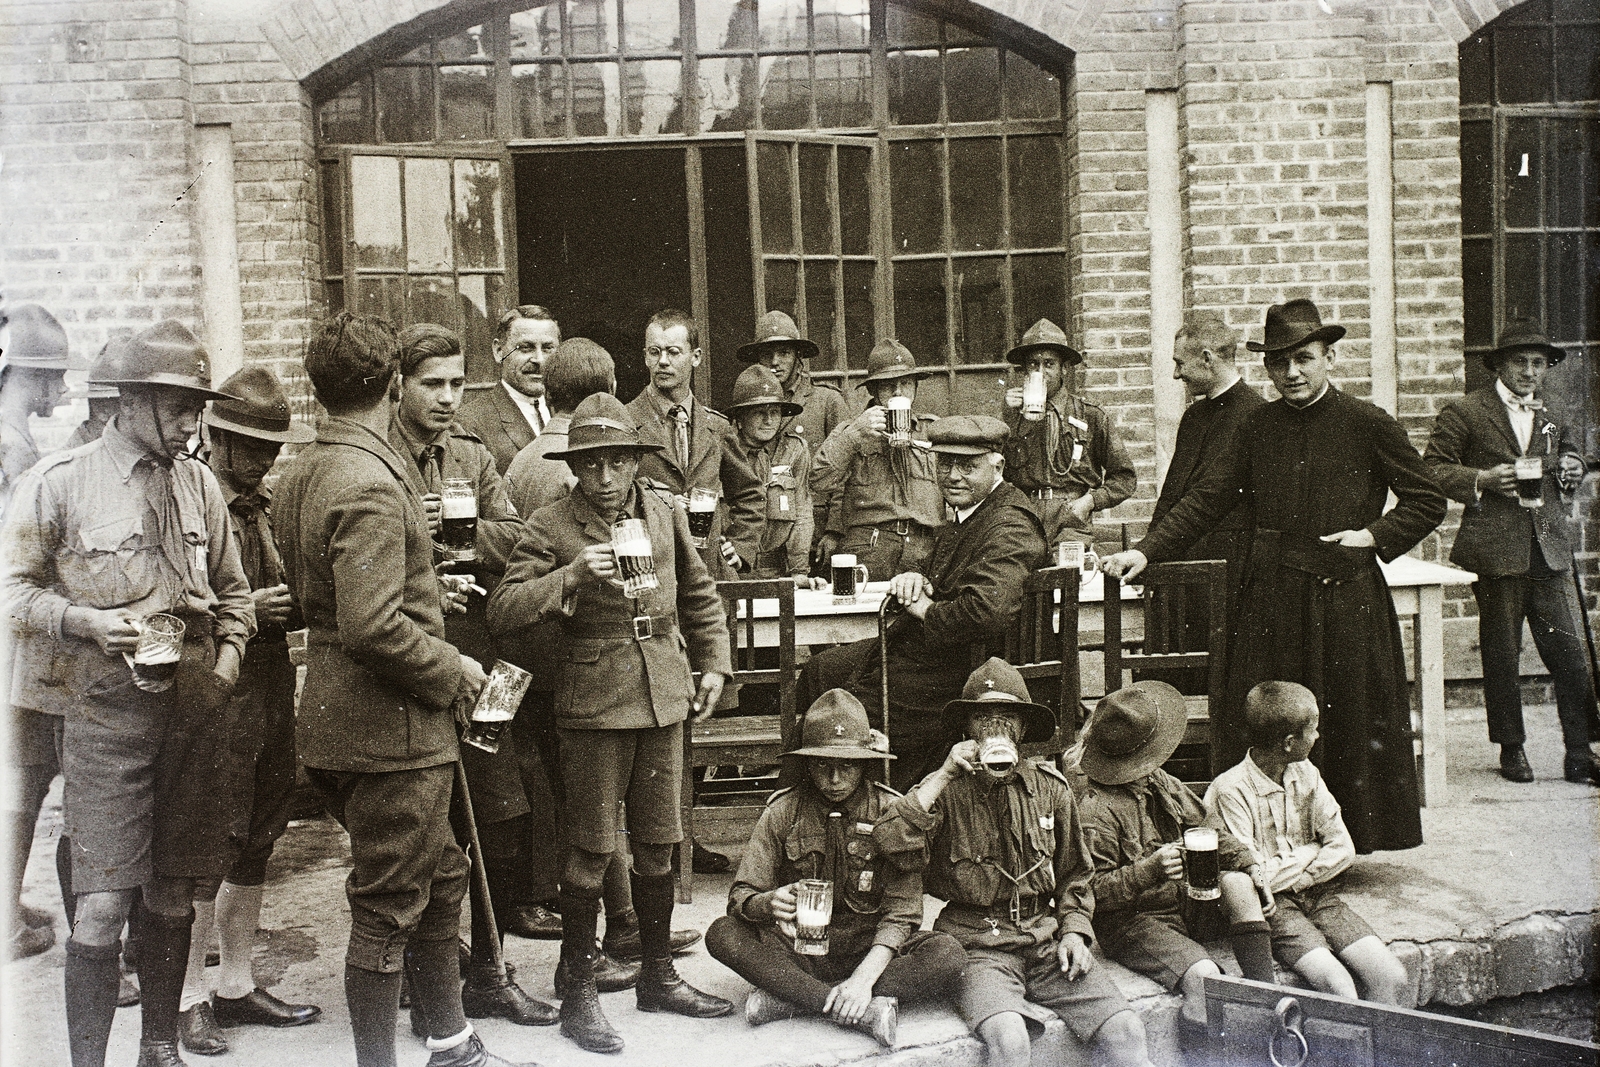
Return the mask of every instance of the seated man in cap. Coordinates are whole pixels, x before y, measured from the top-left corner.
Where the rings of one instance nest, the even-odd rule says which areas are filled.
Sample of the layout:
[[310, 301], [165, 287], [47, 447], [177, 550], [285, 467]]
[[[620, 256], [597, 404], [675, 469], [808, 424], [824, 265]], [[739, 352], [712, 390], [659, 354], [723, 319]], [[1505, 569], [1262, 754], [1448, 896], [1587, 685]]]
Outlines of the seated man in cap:
[[[562, 950], [556, 977], [562, 1032], [588, 1051], [618, 1052], [624, 1044], [601, 1010], [594, 971], [598, 908], [605, 871], [625, 831], [634, 855], [633, 898], [639, 919], [642, 966], [635, 989], [639, 1010], [708, 1018], [730, 1013], [731, 1003], [696, 990], [678, 977], [673, 964], [670, 924], [675, 897], [670, 854], [683, 837], [680, 816], [684, 720], [709, 716], [732, 669], [723, 604], [689, 533], [687, 513], [670, 494], [639, 478], [639, 455], [662, 447], [642, 440], [629, 410], [608, 392], [587, 397], [572, 414], [566, 449], [549, 457], [567, 461], [579, 482], [570, 495], [533, 513], [487, 609], [490, 631], [502, 636], [551, 619], [562, 624], [564, 668], [555, 686], [554, 709], [560, 740], [569, 854], [561, 886]], [[638, 551], [618, 555], [613, 527], [626, 521], [642, 526], [642, 536], [622, 545]], [[702, 674], [697, 690], [691, 679], [696, 667]]]
[[1094, 924], [1105, 954], [1170, 989], [1181, 988], [1180, 1042], [1186, 1050], [1203, 1056], [1209, 1047], [1203, 978], [1223, 972], [1198, 941], [1220, 931], [1220, 911], [1226, 911], [1227, 932], [1245, 978], [1274, 983], [1270, 933], [1262, 911], [1272, 901], [1253, 853], [1225, 830], [1216, 831], [1220, 897], [1209, 902], [1196, 900], [1179, 889], [1184, 877], [1182, 847], [1185, 832], [1203, 825], [1207, 812], [1197, 796], [1161, 767], [1178, 747], [1187, 726], [1184, 696], [1164, 681], [1141, 681], [1101, 699], [1078, 741], [1063, 757], [1071, 780], [1096, 871], [1091, 881], [1095, 902]]
[[[1020, 607], [1025, 577], [1045, 563], [1045, 547], [1040, 521], [1021, 492], [1004, 480], [1005, 463], [1000, 453], [1008, 432], [1002, 422], [989, 416], [951, 416], [934, 423], [927, 432], [936, 458], [939, 487], [956, 520], [939, 530], [929, 560], [891, 578], [889, 593], [905, 611], [891, 626], [888, 637], [891, 748], [901, 757], [892, 776], [897, 787], [913, 782], [938, 763], [948, 742], [938, 728], [940, 709], [961, 689], [975, 648], [1000, 639]], [[808, 697], [834, 687], [847, 688], [880, 718], [879, 643], [875, 638], [828, 650], [813, 658], [802, 673], [802, 694]]]
[[875, 841], [888, 852], [921, 849], [926, 860], [925, 891], [947, 902], [933, 929], [952, 934], [967, 951], [968, 961], [957, 987], [957, 1008], [968, 1025], [985, 1041], [989, 1067], [1026, 1067], [1031, 1061], [1030, 1032], [1037, 1035], [1055, 1012], [1082, 1043], [1095, 1043], [1108, 1061], [1123, 1067], [1148, 1067], [1144, 1027], [1104, 969], [1097, 969], [1091, 952], [1094, 868], [1072, 790], [1054, 765], [1021, 758], [1020, 745], [1049, 740], [1057, 727], [1052, 710], [1034, 703], [1017, 669], [993, 657], [970, 675], [960, 697], [943, 709], [950, 726], [966, 733], [950, 750], [942, 766], [894, 803], [875, 831]]
[[[774, 793], [754, 830], [730, 892], [728, 915], [714, 921], [706, 937], [709, 953], [756, 986], [746, 1001], [745, 1018], [751, 1026], [804, 1015], [819, 1015], [870, 1034], [886, 1047], [894, 1046], [899, 1003], [938, 998], [956, 978], [966, 960], [959, 944], [947, 934], [922, 932], [921, 854], [890, 855], [875, 838], [875, 828], [898, 793], [866, 778], [874, 762], [892, 758], [870, 728], [861, 702], [837, 688], [822, 695], [804, 716], [801, 747], [784, 755], [801, 758], [805, 772], [798, 786]], [[833, 883], [833, 909], [825, 955], [802, 955], [794, 948], [797, 882], [817, 878]]]
[[[230, 799], [207, 768], [226, 763], [227, 715], [219, 714], [236, 684], [245, 645], [256, 629], [252, 600], [220, 486], [208, 467], [185, 454], [206, 401], [228, 395], [211, 389], [208, 356], [187, 327], [167, 319], [137, 334], [97, 368], [102, 381], [121, 386], [118, 413], [97, 441], [48, 458], [20, 483], [6, 515], [4, 589], [8, 615], [19, 629], [48, 637], [49, 662], [17, 673], [36, 682], [16, 703], [65, 715], [63, 735], [64, 807], [77, 903], [63, 981], [73, 1067], [102, 1067], [118, 997], [118, 939], [130, 912], [139, 944], [143, 1000], [139, 1065], [149, 1067], [182, 1064], [177, 1050], [179, 1001], [189, 952], [195, 879], [221, 877], [229, 864]], [[159, 667], [142, 635], [156, 613], [180, 646], [163, 645]]]

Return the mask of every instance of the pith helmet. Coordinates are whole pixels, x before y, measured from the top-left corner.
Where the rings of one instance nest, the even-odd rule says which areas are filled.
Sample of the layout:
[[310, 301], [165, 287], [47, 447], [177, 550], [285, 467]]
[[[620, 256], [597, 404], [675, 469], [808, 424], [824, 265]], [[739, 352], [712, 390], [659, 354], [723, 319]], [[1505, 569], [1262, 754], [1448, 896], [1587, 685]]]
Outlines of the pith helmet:
[[893, 338], [886, 338], [877, 342], [868, 355], [866, 383], [910, 377], [921, 380], [930, 376], [932, 372], [918, 369], [914, 357], [906, 347]]
[[308, 426], [294, 424], [286, 396], [276, 376], [264, 367], [250, 366], [236, 373], [223, 384], [222, 389], [240, 399], [217, 399], [202, 416], [202, 421], [213, 427], [268, 441], [283, 443], [304, 443], [315, 439], [316, 431]]
[[802, 413], [803, 407], [785, 398], [781, 385], [774, 371], [760, 364], [755, 364], [742, 371], [733, 387], [732, 400], [726, 410], [730, 412], [743, 408], [773, 404], [779, 405], [784, 416], [794, 416]]
[[843, 759], [876, 760], [897, 758], [888, 753], [871, 748], [873, 739], [865, 709], [857, 698], [845, 690], [836, 688], [822, 694], [805, 714], [801, 729], [801, 746], [785, 755]]
[[1084, 363], [1084, 356], [1069, 344], [1066, 333], [1048, 319], [1041, 318], [1024, 333], [1020, 343], [1006, 353], [1006, 361], [1019, 366], [1025, 365], [1032, 354], [1041, 351], [1054, 351], [1059, 353], [1065, 363], [1075, 365]]
[[48, 370], [67, 371], [69, 347], [65, 330], [51, 313], [38, 304], [28, 303], [8, 309], [9, 337], [3, 354], [6, 366]]
[[1554, 366], [1566, 358], [1566, 352], [1551, 343], [1535, 321], [1528, 319], [1519, 319], [1507, 325], [1502, 332], [1494, 349], [1484, 354], [1483, 361], [1492, 370], [1496, 369], [1501, 358], [1518, 349], [1534, 349], [1546, 355], [1549, 365]]
[[615, 448], [629, 449], [639, 453], [661, 451], [661, 445], [640, 440], [636, 423], [624, 404], [611, 393], [597, 393], [584, 398], [573, 412], [568, 432], [568, 446], [564, 451], [548, 453], [548, 459], [570, 460], [592, 451]]
[[782, 344], [794, 347], [802, 358], [814, 357], [818, 352], [818, 346], [801, 335], [793, 319], [783, 311], [771, 310], [762, 315], [757, 324], [755, 340], [740, 346], [735, 352], [740, 360], [749, 363], [757, 362], [766, 348]]
[[1263, 342], [1246, 342], [1246, 348], [1252, 352], [1272, 353], [1295, 348], [1311, 341], [1322, 341], [1330, 346], [1346, 334], [1344, 326], [1322, 324], [1319, 310], [1311, 300], [1300, 298], [1281, 304], [1271, 305], [1266, 313]]
[[141, 331], [123, 343], [108, 346], [106, 353], [91, 371], [89, 384], [132, 385], [157, 385], [184, 389], [212, 398], [242, 399], [212, 388], [209, 359], [203, 346], [185, 326], [174, 320], [163, 320]]

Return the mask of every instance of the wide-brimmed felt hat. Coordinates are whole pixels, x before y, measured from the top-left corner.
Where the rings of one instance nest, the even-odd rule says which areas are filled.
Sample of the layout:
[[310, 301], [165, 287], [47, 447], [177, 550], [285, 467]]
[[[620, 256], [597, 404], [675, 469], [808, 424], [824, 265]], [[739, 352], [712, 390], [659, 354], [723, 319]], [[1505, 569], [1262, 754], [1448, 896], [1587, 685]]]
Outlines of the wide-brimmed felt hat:
[[611, 393], [597, 393], [584, 398], [573, 412], [568, 431], [568, 446], [564, 451], [548, 453], [548, 459], [573, 459], [591, 451], [620, 448], [642, 453], [660, 451], [661, 445], [640, 440], [637, 425], [624, 404]]
[[69, 348], [66, 332], [55, 317], [39, 304], [29, 303], [7, 309], [9, 333], [3, 354], [5, 366], [65, 372], [68, 368]]
[[1246, 342], [1246, 348], [1252, 352], [1271, 353], [1291, 349], [1312, 341], [1319, 340], [1332, 345], [1346, 334], [1345, 328], [1338, 325], [1323, 326], [1318, 308], [1310, 299], [1299, 298], [1280, 304], [1271, 305], [1266, 312], [1263, 342]]
[[837, 688], [824, 692], [808, 709], [801, 722], [800, 747], [783, 755], [843, 759], [876, 760], [897, 758], [890, 753], [872, 748], [873, 736], [864, 707], [858, 699], [846, 690]]
[[130, 385], [153, 385], [184, 389], [214, 399], [243, 399], [211, 387], [210, 360], [204, 348], [188, 328], [175, 320], [163, 320], [141, 331], [119, 344], [112, 344], [90, 372], [89, 384]]
[[780, 383], [774, 371], [760, 364], [753, 364], [741, 372], [733, 387], [731, 403], [726, 407], [726, 411], [731, 412], [747, 407], [777, 404], [785, 417], [799, 415], [804, 408], [785, 397]]
[[1056, 733], [1057, 721], [1054, 711], [1048, 707], [1033, 702], [1024, 680], [1015, 667], [998, 657], [992, 657], [970, 674], [964, 686], [961, 699], [948, 702], [942, 710], [946, 729], [953, 733], [964, 732], [971, 715], [1000, 713], [1019, 715], [1023, 721], [1023, 735], [1019, 743], [1047, 742]]
[[1081, 768], [1089, 778], [1106, 785], [1124, 784], [1150, 773], [1168, 760], [1182, 740], [1187, 726], [1187, 711], [1183, 695], [1170, 684], [1159, 681], [1141, 681], [1107, 695], [1099, 702], [1084, 728]]
[[1084, 362], [1083, 354], [1069, 344], [1066, 333], [1048, 319], [1041, 318], [1025, 332], [1019, 344], [1008, 351], [1005, 358], [1008, 362], [1020, 366], [1025, 365], [1032, 354], [1046, 349], [1060, 352], [1066, 363], [1077, 365]]
[[939, 419], [928, 426], [926, 434], [934, 452], [965, 455], [978, 455], [1001, 451], [1010, 433], [1009, 429], [1002, 420], [992, 416], [955, 415]]
[[304, 443], [315, 439], [316, 431], [311, 427], [293, 422], [286, 395], [277, 377], [265, 367], [251, 366], [241, 370], [224, 382], [221, 388], [239, 399], [221, 399], [214, 401], [202, 416], [202, 421], [209, 426], [267, 441], [283, 443]]
[[121, 395], [116, 387], [100, 383], [88, 384], [87, 380], [93, 373], [95, 368], [104, 357], [109, 347], [118, 341], [114, 340], [105, 343], [92, 361], [86, 357], [75, 353], [69, 355], [67, 373], [69, 384], [67, 395], [69, 399], [113, 399]]
[[1484, 362], [1492, 370], [1497, 368], [1500, 358], [1518, 349], [1533, 349], [1544, 353], [1551, 367], [1566, 359], [1566, 352], [1550, 342], [1537, 323], [1530, 319], [1518, 319], [1507, 325], [1498, 338], [1496, 347], [1483, 355]]
[[815, 343], [801, 336], [793, 319], [783, 311], [771, 310], [762, 315], [756, 325], [755, 340], [742, 345], [735, 352], [740, 361], [751, 363], [758, 361], [766, 347], [785, 345], [794, 347], [802, 358], [814, 357], [820, 351]]
[[918, 369], [914, 357], [906, 347], [893, 338], [886, 338], [877, 342], [869, 353], [865, 383], [909, 377], [921, 380], [930, 376], [932, 372]]

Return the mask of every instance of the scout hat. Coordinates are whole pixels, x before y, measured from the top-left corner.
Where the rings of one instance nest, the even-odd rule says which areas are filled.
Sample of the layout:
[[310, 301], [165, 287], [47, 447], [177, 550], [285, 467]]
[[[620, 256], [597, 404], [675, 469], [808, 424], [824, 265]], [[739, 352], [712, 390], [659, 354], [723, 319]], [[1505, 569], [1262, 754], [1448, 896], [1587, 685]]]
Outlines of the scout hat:
[[911, 377], [920, 381], [930, 376], [932, 372], [917, 369], [914, 357], [907, 348], [892, 338], [886, 338], [877, 342], [869, 353], [865, 383]]
[[1495, 348], [1484, 354], [1483, 361], [1492, 370], [1497, 368], [1500, 358], [1518, 349], [1532, 349], [1545, 353], [1550, 366], [1554, 366], [1566, 358], [1566, 352], [1549, 341], [1536, 322], [1529, 319], [1518, 319], [1507, 325], [1501, 334]]
[[68, 380], [76, 383], [69, 388], [67, 395], [69, 399], [85, 398], [90, 399], [114, 399], [120, 395], [116, 387], [103, 384], [87, 384], [86, 380], [93, 375], [94, 369], [105, 357], [107, 351], [114, 341], [108, 341], [101, 349], [92, 363], [85, 357], [74, 354], [68, 356]]
[[1060, 352], [1065, 363], [1076, 365], [1085, 362], [1082, 354], [1068, 343], [1067, 335], [1050, 320], [1041, 318], [1025, 332], [1019, 344], [1008, 351], [1005, 358], [1008, 362], [1020, 366], [1025, 365], [1032, 354], [1038, 351], [1052, 350]]
[[873, 738], [864, 707], [857, 698], [845, 690], [836, 688], [823, 693], [804, 715], [801, 727], [801, 747], [783, 754], [790, 756], [806, 756], [841, 759], [881, 760], [898, 758], [888, 753], [871, 748]]
[[787, 417], [800, 414], [803, 410], [802, 406], [785, 398], [781, 385], [774, 371], [760, 364], [754, 364], [742, 371], [734, 385], [731, 402], [725, 410], [731, 412], [741, 408], [776, 404], [780, 406], [782, 414]]
[[928, 427], [926, 434], [934, 452], [962, 455], [978, 455], [1001, 451], [1010, 431], [1000, 419], [990, 416], [955, 415], [939, 419]]
[[53, 315], [38, 304], [28, 303], [8, 309], [9, 336], [3, 354], [4, 366], [60, 371], [65, 372], [68, 368], [69, 347], [66, 332]]
[[623, 403], [611, 393], [597, 393], [584, 398], [573, 412], [568, 432], [568, 446], [564, 451], [548, 453], [546, 458], [572, 460], [587, 452], [613, 448], [630, 449], [639, 453], [661, 451], [662, 445], [639, 440], [637, 424]]
[[276, 376], [265, 367], [251, 366], [243, 369], [228, 379], [221, 388], [236, 397], [216, 400], [202, 416], [202, 421], [209, 426], [268, 441], [284, 443], [306, 443], [316, 438], [316, 431], [310, 427], [293, 423], [286, 396]]
[[90, 371], [89, 384], [130, 385], [158, 385], [184, 389], [214, 399], [240, 399], [226, 392], [211, 388], [209, 359], [203, 346], [185, 326], [174, 320], [163, 320], [141, 331], [122, 343], [108, 346], [104, 355]]
[[802, 358], [814, 357], [818, 352], [818, 345], [800, 336], [793, 319], [787, 314], [778, 310], [770, 310], [762, 315], [756, 324], [756, 340], [740, 346], [735, 352], [741, 361], [752, 363], [758, 361], [766, 348], [780, 344], [793, 346]]
[[1146, 775], [1167, 761], [1183, 738], [1187, 723], [1187, 712], [1183, 696], [1170, 684], [1159, 681], [1141, 681], [1102, 697], [1084, 728], [1081, 768], [1092, 780], [1108, 785], [1124, 784]]
[[963, 732], [971, 715], [994, 712], [1019, 715], [1023, 720], [1022, 744], [1048, 741], [1055, 733], [1057, 724], [1056, 715], [1050, 708], [1033, 702], [1024, 680], [1016, 668], [998, 657], [992, 657], [968, 676], [960, 699], [948, 702], [943, 709], [946, 727], [951, 732]]
[[1312, 301], [1302, 298], [1270, 306], [1266, 313], [1263, 342], [1246, 342], [1246, 348], [1252, 352], [1271, 353], [1292, 349], [1310, 341], [1319, 340], [1332, 345], [1346, 334], [1345, 328], [1338, 325], [1323, 326], [1318, 308]]

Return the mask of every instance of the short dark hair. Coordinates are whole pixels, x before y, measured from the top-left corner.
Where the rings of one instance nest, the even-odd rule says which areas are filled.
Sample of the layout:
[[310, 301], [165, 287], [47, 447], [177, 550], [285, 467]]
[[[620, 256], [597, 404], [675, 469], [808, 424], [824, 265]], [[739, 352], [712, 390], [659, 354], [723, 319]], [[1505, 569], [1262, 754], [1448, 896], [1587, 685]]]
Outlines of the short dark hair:
[[305, 369], [318, 399], [330, 412], [337, 413], [369, 406], [386, 393], [398, 358], [398, 344], [394, 328], [386, 319], [341, 313], [314, 326], [304, 361]]
[[494, 343], [497, 347], [504, 344], [512, 324], [519, 319], [549, 321], [555, 324], [559, 335], [560, 328], [559, 323], [549, 310], [540, 305], [518, 305], [506, 310], [497, 321], [493, 337]]
[[434, 323], [419, 323], [403, 329], [398, 336], [399, 352], [399, 363], [402, 376], [412, 376], [422, 362], [428, 359], [460, 355], [462, 350], [459, 338], [454, 332]]
[[689, 347], [694, 350], [700, 347], [700, 334], [698, 324], [690, 314], [675, 308], [667, 308], [658, 311], [652, 315], [647, 325], [660, 327], [664, 331], [675, 326], [685, 326]]
[[1288, 736], [1299, 734], [1318, 709], [1315, 696], [1307, 687], [1293, 682], [1271, 680], [1260, 683], [1250, 690], [1245, 701], [1244, 714], [1251, 744], [1255, 746], [1268, 747], [1277, 746]]
[[1222, 361], [1233, 362], [1237, 360], [1238, 335], [1225, 321], [1220, 314], [1208, 311], [1185, 314], [1182, 326], [1175, 336], [1179, 344], [1189, 341], [1209, 350]]
[[[592, 342], [580, 345], [563, 342], [546, 362], [543, 370], [546, 390], [552, 407], [555, 411], [571, 412], [589, 395], [611, 391], [615, 378], [615, 366], [612, 357], [599, 345]], [[582, 338], [573, 338], [574, 342], [587, 340]]]

